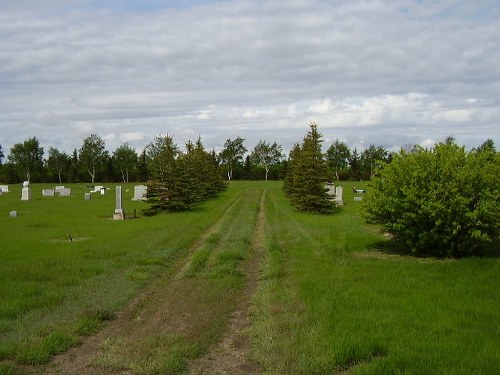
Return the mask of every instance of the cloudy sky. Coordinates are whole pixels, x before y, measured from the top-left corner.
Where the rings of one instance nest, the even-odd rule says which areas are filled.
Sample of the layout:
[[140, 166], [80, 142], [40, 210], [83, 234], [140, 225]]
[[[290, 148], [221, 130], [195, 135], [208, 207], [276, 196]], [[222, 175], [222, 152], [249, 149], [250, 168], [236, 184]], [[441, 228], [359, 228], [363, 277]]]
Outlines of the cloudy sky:
[[336, 139], [344, 140], [352, 148], [363, 149], [372, 143], [392, 149], [411, 144], [431, 145], [451, 135], [461, 144], [472, 147], [491, 137], [500, 149], [500, 2], [496, 0], [312, 0], [262, 1], [156, 0], [152, 1], [44, 0], [0, 0], [0, 142], [6, 155], [13, 144], [36, 136], [46, 151], [51, 145], [67, 152], [80, 147], [84, 138], [95, 132], [103, 138], [109, 151], [126, 142], [140, 152], [156, 135], [169, 133], [181, 147], [187, 140], [201, 136], [207, 148], [219, 150], [226, 139], [241, 136], [250, 150], [261, 139], [281, 144], [286, 151], [306, 134], [310, 120], [317, 122], [325, 140], [324, 149]]

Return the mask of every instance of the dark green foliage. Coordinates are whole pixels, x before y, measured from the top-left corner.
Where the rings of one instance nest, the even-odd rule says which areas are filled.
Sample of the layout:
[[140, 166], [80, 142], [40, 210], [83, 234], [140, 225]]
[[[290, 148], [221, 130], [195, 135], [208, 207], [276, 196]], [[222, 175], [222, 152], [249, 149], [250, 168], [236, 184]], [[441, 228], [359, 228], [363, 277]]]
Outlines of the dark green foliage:
[[195, 145], [190, 141], [186, 146], [186, 153], [181, 153], [173, 142], [173, 138], [169, 136], [156, 138], [154, 143], [148, 145], [147, 149], [151, 179], [148, 184], [147, 198], [151, 205], [150, 211], [145, 214], [150, 214], [157, 211], [182, 211], [191, 209], [196, 204], [217, 196], [218, 193], [227, 187], [220, 175], [219, 170], [213, 155], [205, 151], [200, 138]]
[[320, 213], [328, 213], [332, 211], [334, 207], [334, 203], [329, 200], [325, 190], [325, 183], [328, 179], [328, 172], [326, 163], [321, 150], [322, 136], [317, 129], [317, 124], [311, 122], [310, 130], [304, 138], [301, 146], [296, 143], [290, 153], [287, 173], [284, 183], [284, 191], [291, 203], [301, 211]]
[[452, 141], [448, 141], [437, 145], [431, 150], [418, 148], [409, 153], [402, 151], [393, 157], [391, 164], [384, 165], [369, 186], [364, 205], [367, 219], [372, 222], [382, 224], [384, 230], [391, 234], [417, 254], [457, 257], [480, 254], [488, 242], [497, 241], [500, 231], [500, 159], [499, 154], [490, 148], [474, 150], [467, 152]]

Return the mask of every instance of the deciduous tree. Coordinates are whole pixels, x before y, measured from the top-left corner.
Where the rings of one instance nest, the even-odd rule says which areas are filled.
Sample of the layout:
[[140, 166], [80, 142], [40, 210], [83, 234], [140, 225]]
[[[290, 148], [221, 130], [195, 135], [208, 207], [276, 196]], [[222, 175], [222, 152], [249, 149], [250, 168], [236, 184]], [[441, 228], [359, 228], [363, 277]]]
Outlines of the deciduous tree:
[[335, 174], [336, 180], [339, 180], [339, 171], [343, 169], [347, 168], [349, 161], [350, 155], [350, 151], [347, 145], [343, 141], [336, 140], [327, 150], [326, 154], [326, 158], [328, 166], [334, 170]]
[[36, 137], [33, 137], [26, 140], [22, 143], [15, 144], [11, 147], [9, 155], [9, 160], [16, 168], [20, 174], [25, 174], [28, 181], [31, 181], [32, 174], [35, 174], [41, 172], [43, 168], [43, 157], [44, 151]]
[[79, 151], [79, 159], [89, 174], [91, 178], [91, 182], [94, 183], [96, 176], [96, 174], [104, 168], [104, 164], [108, 155], [108, 153], [105, 148], [105, 141], [100, 137], [96, 134], [92, 133], [89, 137], [85, 138], [81, 147]]
[[48, 167], [57, 171], [59, 183], [62, 183], [62, 172], [65, 170], [69, 170], [71, 165], [71, 159], [69, 155], [65, 153], [60, 151], [54, 147], [50, 147], [48, 153], [48, 157], [47, 161]]
[[138, 158], [136, 151], [127, 144], [129, 143], [124, 143], [115, 150], [113, 154], [115, 162], [115, 166], [120, 170], [123, 182], [129, 182], [129, 175], [130, 171], [137, 168]]
[[243, 145], [244, 139], [238, 136], [235, 140], [227, 139], [224, 145], [224, 149], [220, 152], [220, 157], [222, 161], [227, 167], [227, 174], [228, 180], [232, 180], [233, 176], [233, 169], [236, 163], [241, 163], [244, 155], [247, 151], [246, 147]]
[[264, 168], [265, 170], [265, 179], [267, 182], [269, 170], [273, 165], [275, 165], [280, 162], [284, 156], [282, 151], [282, 147], [275, 142], [271, 145], [264, 141], [260, 140], [258, 144], [254, 148], [250, 156], [250, 160], [255, 164]]

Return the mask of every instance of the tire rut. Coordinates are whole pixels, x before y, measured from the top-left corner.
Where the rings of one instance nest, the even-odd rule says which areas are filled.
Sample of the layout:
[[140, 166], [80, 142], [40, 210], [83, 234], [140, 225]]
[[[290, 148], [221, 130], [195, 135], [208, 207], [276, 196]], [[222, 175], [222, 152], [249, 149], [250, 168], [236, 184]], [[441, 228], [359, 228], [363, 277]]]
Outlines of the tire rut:
[[[230, 213], [241, 200], [244, 193], [243, 191], [230, 202], [224, 211], [212, 226], [199, 237], [189, 248], [184, 255], [175, 260], [171, 267], [162, 275], [145, 291], [136, 296], [124, 309], [117, 313], [116, 318], [107, 324], [100, 332], [93, 336], [84, 339], [82, 344], [54, 357], [51, 362], [45, 365], [34, 367], [24, 367], [23, 371], [30, 374], [61, 375], [78, 375], [133, 374], [127, 370], [122, 371], [110, 370], [92, 365], [92, 361], [100, 352], [105, 343], [119, 337], [131, 338], [135, 335], [143, 336], [157, 332], [159, 321], [165, 319], [164, 311], [174, 310], [170, 304], [172, 299], [169, 295], [175, 287], [173, 284], [179, 284], [186, 269], [189, 265], [191, 254], [200, 249], [210, 236], [218, 232], [220, 228], [228, 219]], [[169, 324], [170, 328], [178, 329], [182, 322], [173, 320]]]
[[260, 197], [256, 223], [252, 242], [251, 257], [246, 267], [247, 280], [238, 305], [232, 314], [228, 329], [217, 345], [213, 348], [204, 356], [193, 361], [190, 367], [189, 374], [193, 375], [234, 374], [247, 375], [260, 373], [262, 370], [258, 364], [252, 361], [249, 357], [251, 347], [250, 326], [251, 328], [250, 310], [252, 302], [252, 298], [257, 288], [261, 260], [264, 252], [265, 220], [265, 200], [266, 190], [263, 190]]

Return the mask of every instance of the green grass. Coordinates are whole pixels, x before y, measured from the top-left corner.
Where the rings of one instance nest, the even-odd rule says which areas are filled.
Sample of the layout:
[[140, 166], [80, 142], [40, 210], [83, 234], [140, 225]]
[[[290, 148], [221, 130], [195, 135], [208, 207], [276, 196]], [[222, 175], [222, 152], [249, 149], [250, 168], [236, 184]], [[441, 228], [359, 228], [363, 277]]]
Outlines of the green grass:
[[[496, 258], [476, 258], [445, 260], [396, 255], [376, 227], [365, 225], [360, 213], [361, 202], [353, 202], [352, 186], [363, 188], [360, 182], [343, 182], [346, 205], [332, 215], [298, 214], [283, 196], [279, 182], [233, 182], [220, 198], [207, 202], [191, 212], [142, 217], [141, 210], [148, 207], [144, 202], [132, 202], [133, 184], [123, 185], [125, 212], [132, 215], [135, 207], [139, 218], [122, 221], [111, 220], [114, 209], [114, 191], [108, 191], [105, 196], [93, 195], [91, 201], [84, 201], [83, 193], [89, 190], [84, 184], [69, 184], [73, 189], [72, 197], [41, 197], [41, 189], [50, 185], [33, 184], [33, 201], [20, 202], [21, 186], [11, 186], [11, 192], [0, 197], [0, 374], [20, 374], [17, 364], [31, 364], [35, 367], [99, 331], [135, 295], [148, 286], [159, 276], [179, 272], [172, 265], [188, 262], [181, 277], [171, 281], [172, 297], [177, 300], [165, 320], [190, 319], [183, 329], [142, 336], [136, 340], [127, 336], [111, 338], [93, 364], [109, 371], [127, 370], [136, 374], [159, 373], [176, 374], [185, 372], [190, 360], [204, 354], [222, 336], [245, 283], [245, 264], [250, 258], [254, 231], [262, 190], [266, 188], [265, 252], [252, 311], [252, 358], [260, 363], [266, 374], [329, 374], [337, 372], [353, 374], [500, 374], [500, 291], [500, 266]], [[221, 225], [191, 252], [192, 247], [218, 219]], [[18, 210], [18, 218], [8, 217], [11, 210]]]
[[348, 199], [347, 204], [334, 215], [321, 216], [298, 213], [288, 206], [280, 192], [274, 191], [268, 195], [267, 228], [267, 256], [254, 309], [255, 323], [255, 341], [253, 357], [263, 364], [268, 374], [327, 374], [339, 371], [347, 371], [354, 374], [491, 374], [500, 372], [500, 342], [499, 295], [500, 270], [496, 259], [435, 260], [396, 255], [379, 251], [386, 239], [374, 228], [364, 225], [359, 213], [359, 204]]
[[[191, 212], [162, 215], [119, 221], [111, 221], [115, 203], [114, 187], [103, 196], [94, 194], [91, 201], [84, 201], [84, 192], [89, 191], [84, 184], [68, 184], [72, 189], [72, 197], [41, 197], [41, 190], [50, 185], [32, 184], [33, 201], [20, 201], [21, 186], [10, 186], [11, 192], [0, 195], [0, 219], [1, 235], [0, 258], [0, 360], [12, 360], [24, 363], [39, 363], [47, 361], [53, 354], [75, 344], [80, 336], [91, 334], [100, 328], [103, 318], [91, 311], [113, 313], [126, 304], [133, 295], [150, 283], [156, 275], [167, 270], [173, 259], [184, 256], [186, 250], [224, 211], [228, 202], [241, 192], [237, 189], [223, 193], [221, 200], [208, 202]], [[133, 183], [123, 186], [123, 206], [126, 213], [140, 212], [148, 206], [144, 203], [131, 201], [133, 194]], [[61, 345], [51, 345], [48, 338], [54, 329], [75, 340], [61, 340]], [[8, 213], [13, 210], [18, 211], [18, 217], [12, 219]]]

